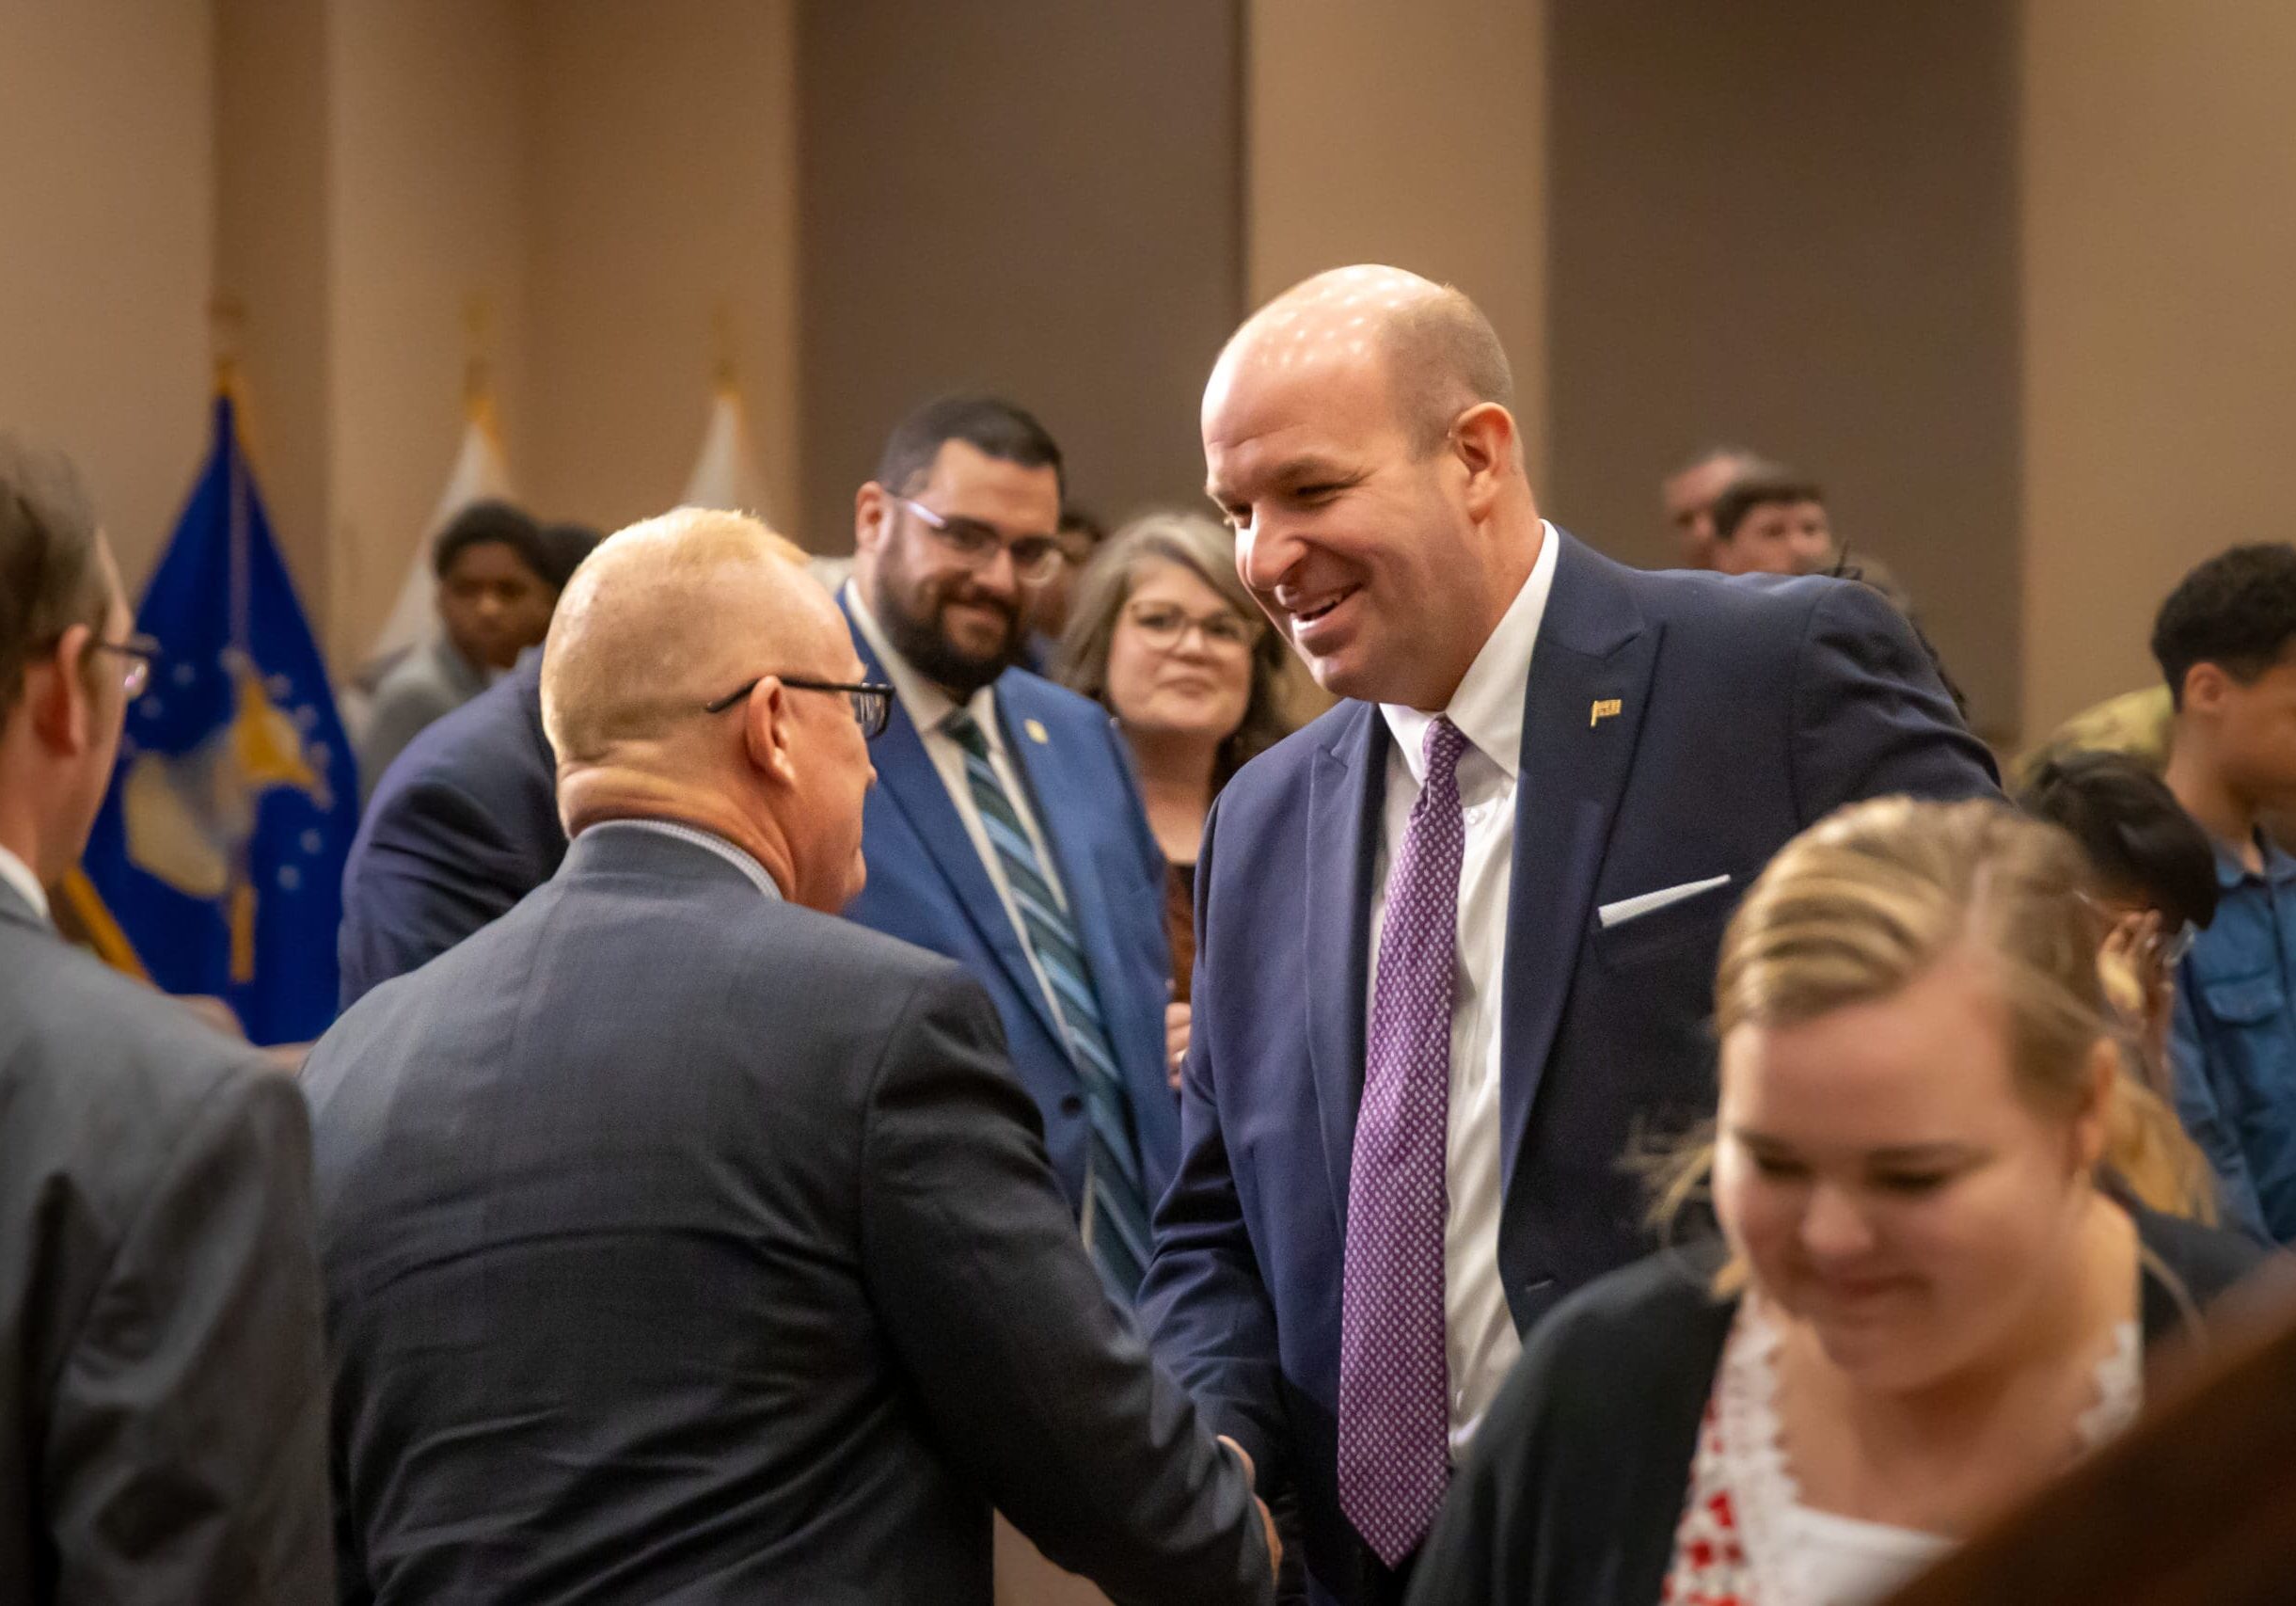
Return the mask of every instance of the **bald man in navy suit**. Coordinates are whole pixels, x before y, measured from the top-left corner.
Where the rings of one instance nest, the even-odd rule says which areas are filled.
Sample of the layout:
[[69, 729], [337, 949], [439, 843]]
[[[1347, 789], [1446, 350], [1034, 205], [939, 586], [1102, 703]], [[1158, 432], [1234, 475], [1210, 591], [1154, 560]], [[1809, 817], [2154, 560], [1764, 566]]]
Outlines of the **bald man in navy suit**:
[[1339, 707], [1243, 769], [1217, 801], [1199, 857], [1194, 1038], [1183, 1074], [1181, 1172], [1163, 1204], [1142, 1310], [1164, 1359], [1259, 1463], [1264, 1483], [1294, 1489], [1313, 1599], [1354, 1604], [1397, 1600], [1449, 1474], [1532, 1322], [1566, 1292], [1640, 1252], [1642, 1203], [1625, 1160], [1636, 1134], [1675, 1131], [1712, 1107], [1711, 985], [1720, 930], [1740, 893], [1786, 838], [1845, 802], [1890, 792], [1951, 798], [1992, 791], [1996, 776], [1907, 626], [1881, 597], [1849, 581], [1637, 573], [1542, 520], [1524, 467], [1504, 350], [1465, 296], [1394, 268], [1364, 267], [1313, 278], [1247, 320], [1213, 369], [1201, 415], [1211, 494], [1236, 529], [1240, 573]]

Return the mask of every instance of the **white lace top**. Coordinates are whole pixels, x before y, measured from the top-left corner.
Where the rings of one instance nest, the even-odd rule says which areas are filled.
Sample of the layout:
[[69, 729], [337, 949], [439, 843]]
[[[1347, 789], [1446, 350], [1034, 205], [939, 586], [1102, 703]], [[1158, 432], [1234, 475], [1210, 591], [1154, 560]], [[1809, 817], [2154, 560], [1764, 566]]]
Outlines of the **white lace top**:
[[[1695, 1452], [1689, 1493], [1661, 1600], [1671, 1606], [1866, 1606], [1907, 1582], [1953, 1547], [1944, 1536], [1823, 1512], [1804, 1503], [1783, 1450], [1776, 1405], [1778, 1332], [1751, 1299], [1742, 1302], [1728, 1341]], [[2097, 1401], [2078, 1423], [2082, 1449], [2092, 1450], [2127, 1427], [2142, 1405], [2142, 1349], [2139, 1325], [2131, 1320], [2118, 1328], [2114, 1348], [2098, 1366]]]

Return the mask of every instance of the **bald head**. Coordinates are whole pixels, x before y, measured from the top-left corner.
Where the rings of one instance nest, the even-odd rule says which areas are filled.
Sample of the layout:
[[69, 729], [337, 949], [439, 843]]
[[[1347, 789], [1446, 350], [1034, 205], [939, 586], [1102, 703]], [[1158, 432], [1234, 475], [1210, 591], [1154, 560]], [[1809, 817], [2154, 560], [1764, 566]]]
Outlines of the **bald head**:
[[802, 551], [752, 518], [726, 512], [683, 508], [631, 526], [605, 540], [578, 570], [558, 604], [546, 645], [541, 684], [545, 723], [563, 772], [574, 768], [628, 759], [634, 750], [668, 744], [690, 728], [695, 710], [763, 671], [804, 672], [847, 640], [841, 617], [825, 591], [805, 573]]
[[1247, 319], [1224, 349], [1206, 395], [1206, 417], [1211, 413], [1213, 390], [1266, 372], [1341, 366], [1359, 373], [1372, 363], [1382, 369], [1396, 417], [1421, 453], [1438, 448], [1459, 413], [1482, 403], [1513, 408], [1512, 376], [1503, 347], [1486, 317], [1464, 293], [1396, 267], [1362, 264], [1322, 272], [1282, 293]]

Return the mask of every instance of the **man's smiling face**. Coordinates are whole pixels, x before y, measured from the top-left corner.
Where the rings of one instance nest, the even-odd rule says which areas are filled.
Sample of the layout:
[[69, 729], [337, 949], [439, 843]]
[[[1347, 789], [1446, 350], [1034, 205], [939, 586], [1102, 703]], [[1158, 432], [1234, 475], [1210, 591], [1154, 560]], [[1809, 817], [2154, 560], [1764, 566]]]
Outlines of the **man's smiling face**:
[[1223, 356], [1207, 389], [1202, 419], [1209, 494], [1236, 530], [1238, 572], [1275, 627], [1291, 640], [1322, 687], [1338, 695], [1440, 708], [1486, 631], [1482, 559], [1472, 547], [1473, 525], [1460, 499], [1465, 470], [1447, 441], [1427, 452], [1403, 416], [1379, 338], [1380, 308], [1338, 300], [1284, 310], [1246, 329]]

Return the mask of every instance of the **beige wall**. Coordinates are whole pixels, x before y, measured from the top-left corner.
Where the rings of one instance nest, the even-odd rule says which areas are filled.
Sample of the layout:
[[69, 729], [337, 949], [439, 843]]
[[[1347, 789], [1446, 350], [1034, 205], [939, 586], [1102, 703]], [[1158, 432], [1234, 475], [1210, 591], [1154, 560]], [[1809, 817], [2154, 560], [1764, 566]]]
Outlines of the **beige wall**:
[[2008, 0], [1965, 0], [1954, 6], [1843, 6], [1836, 0], [1768, 0], [1754, 8], [1697, 0], [1550, 0], [1554, 453], [1549, 514], [1623, 560], [1657, 566], [1678, 561], [1658, 504], [1659, 479], [1697, 448], [1725, 439], [1779, 456], [1820, 481], [1850, 548], [1879, 555], [1906, 582], [1983, 731], [2007, 733], [2017, 725], [2018, 316], [2015, 12]]
[[315, 628], [325, 633], [332, 587], [328, 469], [333, 407], [329, 357], [328, 112], [325, 11], [306, 0], [214, 0], [216, 182], [214, 279], [218, 292], [239, 307], [236, 343], [245, 381], [242, 424], [277, 542]]
[[210, 8], [205, 0], [0, 0], [0, 426], [73, 455], [117, 546], [133, 591], [168, 535], [206, 447], [211, 374], [207, 310], [214, 194]]
[[328, 0], [327, 52], [330, 103], [328, 212], [330, 412], [329, 464], [335, 560], [329, 647], [339, 669], [354, 662], [385, 617], [450, 469], [462, 421], [466, 302], [484, 298], [506, 441], [515, 471], [530, 429], [525, 358], [528, 293], [527, 166], [530, 57], [523, 8], [511, 0]]
[[725, 309], [771, 517], [792, 530], [803, 527], [797, 447], [795, 0], [542, 0], [531, 12], [535, 45], [529, 199], [531, 298], [526, 336], [531, 396], [519, 477], [541, 511], [610, 528], [668, 508], [685, 485], [701, 442], [717, 350], [717, 309]]
[[1517, 383], [1519, 413], [1534, 479], [1543, 477], [1546, 448], [1546, 47], [1544, 0], [1433, 0], [1403, 8], [1380, 0], [1250, 0], [1248, 42], [1246, 260], [1252, 305], [1315, 271], [1355, 262], [1387, 262], [1462, 287], [1483, 307], [1508, 349]]
[[2024, 22], [2024, 169], [2025, 702], [2035, 733], [2095, 699], [2157, 679], [2146, 644], [2154, 610], [2177, 578], [2207, 555], [2239, 541], [2296, 539], [2296, 8], [2263, 0], [2027, 0]]
[[897, 418], [938, 391], [998, 390], [1036, 412], [1064, 447], [1071, 494], [1111, 521], [1147, 501], [1199, 503], [1203, 470], [1195, 421], [1203, 376], [1240, 312], [1243, 295], [1239, 146], [1241, 0], [1158, 0], [1157, 5], [1085, 6], [1056, 0], [928, 7], [904, 0], [847, 0], [804, 8], [800, 18], [805, 528], [799, 532], [816, 550], [850, 550], [852, 498]]

